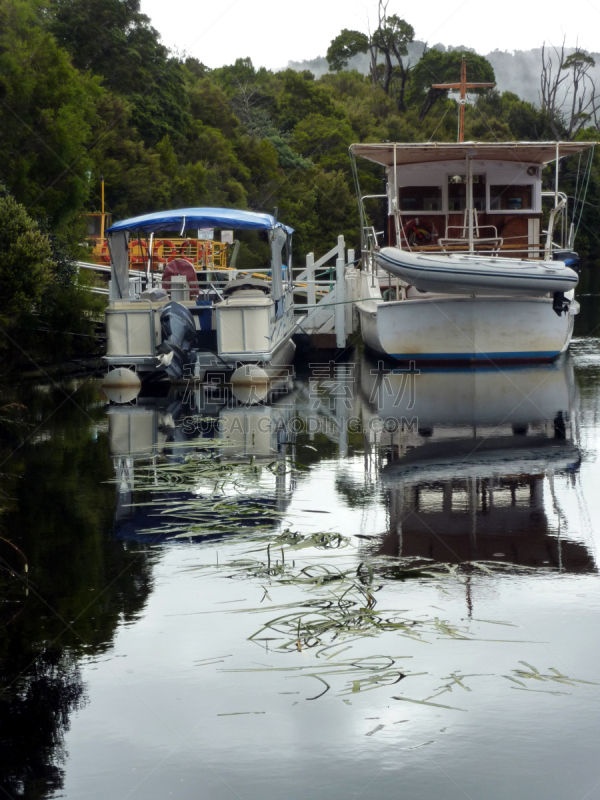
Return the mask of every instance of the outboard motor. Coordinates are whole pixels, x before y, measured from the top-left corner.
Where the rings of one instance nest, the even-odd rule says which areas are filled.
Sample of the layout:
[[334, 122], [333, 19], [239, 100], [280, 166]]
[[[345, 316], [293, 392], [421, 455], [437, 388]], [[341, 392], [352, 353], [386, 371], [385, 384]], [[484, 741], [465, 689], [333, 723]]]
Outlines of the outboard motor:
[[173, 354], [165, 368], [171, 379], [178, 380], [183, 377], [185, 365], [190, 362], [190, 352], [195, 340], [195, 325], [194, 320], [189, 310], [179, 303], [172, 301], [163, 307], [160, 318], [162, 337], [162, 341], [157, 349], [157, 353], [166, 355]]
[[577, 253], [571, 250], [557, 250], [552, 253], [552, 257], [554, 261], [562, 261], [567, 266], [574, 270], [578, 271], [580, 264], [580, 259]]
[[568, 313], [569, 307], [569, 301], [565, 297], [564, 292], [555, 292], [553, 296], [553, 310], [559, 317], [563, 313]]

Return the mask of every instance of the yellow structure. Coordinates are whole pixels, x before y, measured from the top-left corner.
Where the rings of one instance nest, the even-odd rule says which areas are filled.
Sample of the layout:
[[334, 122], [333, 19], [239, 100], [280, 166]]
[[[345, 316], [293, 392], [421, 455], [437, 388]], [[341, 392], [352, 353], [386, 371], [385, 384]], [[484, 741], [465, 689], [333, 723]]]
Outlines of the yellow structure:
[[[165, 239], [153, 239], [152, 250], [152, 271], [162, 270], [164, 266], [175, 258], [183, 257], [190, 261], [196, 270], [209, 269], [227, 269], [227, 244], [210, 240], [203, 240], [191, 238]], [[85, 215], [87, 225], [86, 238], [93, 243], [92, 255], [98, 264], [110, 264], [110, 257], [105, 232], [112, 225], [112, 215], [104, 212], [104, 180], [101, 179], [101, 212], [93, 212]], [[129, 255], [130, 269], [146, 269], [148, 262], [148, 242], [144, 239], [131, 239], [129, 245]]]

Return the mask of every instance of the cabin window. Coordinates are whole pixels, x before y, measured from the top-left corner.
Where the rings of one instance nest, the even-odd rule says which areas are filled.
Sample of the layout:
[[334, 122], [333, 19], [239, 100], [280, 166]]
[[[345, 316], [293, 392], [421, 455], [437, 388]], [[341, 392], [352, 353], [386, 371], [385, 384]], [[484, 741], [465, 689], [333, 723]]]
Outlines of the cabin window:
[[95, 216], [86, 216], [86, 233], [88, 237], [93, 238], [100, 238], [101, 234], [101, 215]]
[[[448, 210], [450, 213], [464, 211], [467, 205], [466, 201], [467, 195], [467, 175], [456, 174], [448, 176]], [[486, 189], [485, 174], [473, 175], [473, 201], [475, 209], [479, 211], [485, 211], [486, 199]]]
[[490, 185], [490, 210], [495, 211], [510, 211], [531, 210], [533, 207], [533, 185]]
[[400, 210], [406, 212], [412, 212], [441, 211], [442, 207], [442, 186], [407, 186], [399, 188], [399, 200]]

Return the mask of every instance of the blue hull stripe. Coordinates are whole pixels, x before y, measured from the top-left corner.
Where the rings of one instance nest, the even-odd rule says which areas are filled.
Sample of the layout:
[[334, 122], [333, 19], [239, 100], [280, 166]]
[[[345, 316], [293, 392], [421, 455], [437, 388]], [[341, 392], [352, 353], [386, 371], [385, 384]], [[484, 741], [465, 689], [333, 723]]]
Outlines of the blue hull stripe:
[[520, 275], [513, 272], [500, 272], [482, 271], [473, 269], [465, 270], [458, 269], [454, 266], [437, 268], [435, 267], [416, 265], [408, 265], [390, 258], [380, 253], [378, 256], [378, 260], [385, 262], [401, 270], [408, 270], [425, 277], [427, 273], [436, 273], [450, 278], [454, 275], [462, 275], [470, 277], [479, 276], [477, 277], [529, 280], [544, 282], [553, 281], [558, 281], [575, 287], [578, 281], [577, 277], [554, 275], [531, 275], [533, 274]]
[[388, 354], [395, 359], [407, 361], [417, 361], [430, 360], [447, 361], [451, 360], [456, 361], [519, 360], [526, 360], [551, 359], [555, 358], [559, 355], [559, 351], [520, 351], [516, 352], [471, 353], [415, 353], [411, 354], [397, 353]]

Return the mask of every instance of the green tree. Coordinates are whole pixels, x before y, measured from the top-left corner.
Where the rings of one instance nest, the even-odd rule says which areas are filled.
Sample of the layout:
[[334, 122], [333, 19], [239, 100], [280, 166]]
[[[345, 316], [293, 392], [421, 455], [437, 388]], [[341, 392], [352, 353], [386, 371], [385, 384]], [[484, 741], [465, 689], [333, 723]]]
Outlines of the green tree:
[[186, 69], [178, 59], [171, 58], [158, 33], [150, 24], [149, 18], [141, 12], [139, 0], [51, 0], [49, 27], [60, 45], [68, 51], [76, 68], [102, 77], [104, 85], [112, 91], [128, 98], [132, 106], [132, 121], [146, 144], [155, 144], [167, 134], [174, 138], [183, 134], [187, 125], [188, 103], [185, 89]]
[[355, 138], [350, 124], [344, 119], [337, 119], [316, 114], [310, 114], [298, 123], [294, 129], [292, 137], [292, 145], [304, 156], [328, 170], [347, 170], [351, 167], [348, 155], [348, 148]]
[[347, 29], [343, 29], [339, 35], [331, 42], [326, 54], [326, 58], [330, 70], [335, 71], [340, 71], [346, 68], [350, 59], [359, 54], [369, 52], [370, 41], [368, 36], [361, 32]]
[[52, 252], [49, 237], [41, 232], [37, 223], [27, 213], [26, 209], [10, 195], [0, 196], [0, 322], [5, 329], [14, 327], [39, 303], [52, 279], [56, 264], [51, 260]]
[[[412, 71], [411, 88], [407, 102], [416, 107], [420, 107], [420, 117], [422, 121], [430, 113], [438, 101], [448, 98], [448, 90], [432, 88], [432, 84], [440, 84], [453, 83], [460, 81], [463, 54], [466, 60], [467, 78], [468, 82], [496, 82], [493, 67], [485, 58], [474, 53], [456, 50], [448, 52], [442, 52], [438, 50], [429, 50], [421, 59]], [[469, 90], [478, 94], [488, 90], [482, 89]]]
[[503, 138], [527, 141], [547, 141], [553, 138], [553, 134], [548, 115], [543, 109], [536, 108], [533, 104], [521, 100], [516, 94], [509, 92], [500, 93], [496, 90], [489, 90], [477, 97], [474, 107], [475, 112], [473, 116], [482, 120], [494, 120], [501, 121], [508, 129], [504, 131]]
[[346, 68], [350, 59], [361, 53], [369, 53], [371, 79], [374, 86], [380, 86], [387, 95], [393, 96], [400, 111], [405, 111], [405, 95], [411, 67], [410, 62], [406, 60], [408, 53], [407, 45], [414, 41], [414, 27], [396, 15], [387, 16], [387, 4], [380, 0], [378, 7], [379, 17], [377, 29], [369, 36], [361, 32], [345, 29], [332, 41], [327, 51], [326, 57], [330, 70], [339, 71]]
[[[102, 97], [98, 107], [100, 122], [94, 130], [94, 146], [90, 153], [94, 161], [93, 184], [99, 186], [101, 173], [104, 177], [106, 189], [106, 208], [116, 218], [123, 218], [135, 214], [148, 212], [167, 207], [170, 202], [170, 185], [168, 177], [162, 170], [160, 154], [145, 145], [130, 120], [131, 105], [126, 101], [107, 91]], [[97, 195], [94, 205], [97, 210], [99, 204]]]
[[405, 99], [406, 88], [410, 72], [410, 61], [405, 60], [408, 53], [407, 45], [414, 41], [414, 28], [408, 23], [396, 15], [392, 15], [388, 17], [384, 15], [373, 37], [373, 42], [378, 51], [384, 55], [384, 63], [383, 78], [380, 84], [387, 95], [391, 93], [395, 96], [398, 109], [402, 111], [406, 110]]
[[[11, 363], [23, 364], [26, 352], [33, 352], [44, 357], [51, 355], [65, 358], [74, 351], [83, 352], [94, 346], [93, 314], [100, 314], [104, 306], [103, 298], [88, 291], [94, 281], [89, 274], [80, 276], [65, 246], [55, 234], [44, 232], [38, 223], [27, 214], [26, 209], [6, 192], [0, 198], [0, 324], [4, 330], [0, 341], [0, 348], [11, 351]], [[17, 339], [21, 348], [14, 348], [13, 339]]]
[[316, 82], [313, 74], [308, 71], [298, 72], [289, 69], [280, 73], [278, 77], [281, 82], [281, 89], [277, 98], [277, 121], [281, 130], [288, 133], [302, 120], [310, 114], [319, 114], [325, 117], [338, 117], [343, 116], [336, 108], [330, 93]]
[[47, 215], [54, 228], [67, 227], [87, 200], [89, 193], [88, 173], [93, 165], [88, 150], [92, 127], [97, 122], [96, 103], [102, 92], [97, 78], [82, 74], [73, 67], [68, 55], [40, 25], [41, 8], [39, 0], [8, 0], [0, 5], [0, 165], [0, 174], [11, 193], [35, 216]]

